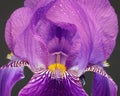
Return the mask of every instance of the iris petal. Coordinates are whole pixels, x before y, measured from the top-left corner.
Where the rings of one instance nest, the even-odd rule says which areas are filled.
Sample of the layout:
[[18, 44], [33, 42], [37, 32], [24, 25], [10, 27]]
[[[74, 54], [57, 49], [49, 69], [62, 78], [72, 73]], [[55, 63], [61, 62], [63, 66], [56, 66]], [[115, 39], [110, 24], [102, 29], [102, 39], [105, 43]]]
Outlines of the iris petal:
[[17, 68], [13, 67], [15, 68], [7, 68], [3, 69], [5, 68], [1, 69], [0, 70], [0, 96], [11, 96], [12, 87], [16, 84], [15, 83], [24, 77], [23, 72], [23, 68], [21, 67], [22, 68]]
[[[78, 1], [66, 0], [57, 0], [54, 5], [50, 8], [46, 14], [46, 18], [55, 23], [58, 22], [56, 23], [60, 23], [62, 22], [72, 24], [76, 26], [76, 34], [72, 40], [74, 43], [71, 47], [73, 48], [72, 51], [74, 50], [78, 50], [70, 54], [67, 60], [67, 62], [66, 66], [69, 66], [69, 68], [73, 69], [78, 71], [78, 73], [82, 73], [83, 69], [84, 70], [88, 63], [88, 59], [91, 51], [91, 45], [92, 47], [91, 39], [92, 41], [91, 37], [87, 19], [86, 20], [87, 16], [86, 17], [85, 13], [81, 7], [77, 4], [80, 7], [76, 7], [76, 2]], [[70, 49], [68, 48], [70, 47], [66, 48], [66, 49]]]
[[96, 73], [94, 76], [94, 79], [92, 91], [92, 96], [117, 96], [117, 86], [113, 80], [109, 77], [110, 78], [107, 78]]
[[[76, 34], [81, 37], [77, 37], [77, 35], [72, 41], [78, 42], [77, 43], [77, 44], [73, 42], [73, 44], [76, 44], [72, 46], [74, 47], [73, 48], [72, 51], [76, 50], [79, 52], [74, 52], [69, 55], [71, 55], [70, 59], [67, 60], [67, 64], [68, 63], [67, 65], [70, 65], [73, 66], [74, 64], [79, 65], [81, 64], [81, 66], [79, 66], [79, 68], [82, 67], [80, 68], [84, 70], [85, 67], [87, 63], [86, 64], [87, 60], [87, 59], [85, 60], [83, 59], [89, 56], [89, 54], [86, 55], [88, 56], [83, 55], [90, 52], [87, 52], [86, 50], [90, 51], [88, 50], [91, 48], [88, 48], [89, 43], [88, 43], [89, 41], [88, 40], [89, 36], [87, 35], [88, 34], [83, 32], [85, 31], [81, 23], [75, 21], [78, 21], [76, 20], [74, 20], [70, 23], [76, 24], [74, 25], [78, 27], [80, 25], [82, 26], [78, 28], [80, 29], [76, 31], [80, 31], [79, 34]], [[50, 2], [44, 6], [37, 9], [33, 17], [32, 24], [34, 20], [34, 24], [37, 24], [39, 22], [43, 22], [43, 18], [48, 10], [54, 3], [52, 0], [51, 2]], [[31, 44], [26, 41], [27, 42], [25, 45], [24, 40], [25, 42], [24, 37], [23, 35], [18, 35], [22, 38], [20, 40], [19, 38], [15, 47], [15, 53], [17, 53], [17, 55], [20, 55], [22, 51], [23, 53], [21, 57], [26, 57], [24, 56], [25, 54], [26, 49], [25, 51], [24, 48], [21, 48], [25, 46], [24, 45], [30, 46], [32, 46]], [[78, 20], [80, 20], [78, 19], [82, 19], [84, 21], [82, 17], [80, 18], [79, 17], [77, 13], [74, 11], [77, 11], [73, 8], [69, 6], [72, 4], [69, 3], [66, 8], [71, 8], [71, 10], [77, 15], [75, 15]], [[76, 62], [73, 62], [70, 64], [71, 61], [70, 60], [71, 58], [74, 59], [73, 55], [77, 54], [76, 56], [80, 57], [79, 58], [75, 58], [75, 60], [72, 60]], [[23, 21], [25, 24], [25, 26], [23, 26], [22, 31], [19, 32], [21, 32], [25, 30], [26, 26], [30, 24], [26, 23]], [[30, 31], [27, 30], [32, 30], [30, 29], [26, 30], [28, 31], [27, 34], [25, 34], [29, 36], [28, 33]], [[27, 15], [25, 15], [23, 20], [27, 18]], [[28, 15], [28, 12], [30, 15], [30, 12], [25, 11]], [[19, 16], [19, 15], [18, 16], [21, 20], [22, 16]], [[32, 31], [34, 32], [37, 31], [33, 29]], [[65, 43], [67, 44], [63, 44], [67, 46], [69, 44]], [[57, 6], [55, 5], [59, 3], [58, 2], [54, 5], [55, 6]], [[61, 31], [59, 35], [63, 32], [62, 31]], [[67, 40], [63, 40], [62, 42], [66, 41]], [[60, 3], [63, 4], [61, 3], [65, 4], [65, 2]], [[80, 39], [75, 39], [77, 38], [82, 38]], [[30, 51], [30, 54], [32, 54], [31, 52], [33, 51]], [[30, 19], [29, 21], [30, 17], [28, 20], [29, 23]], [[65, 32], [64, 33], [63, 31], [64, 35], [65, 37]], [[82, 50], [81, 54], [80, 51], [80, 50]], [[82, 65], [82, 64], [84, 64], [83, 68]], [[67, 13], [69, 13], [68, 11], [66, 14], [68, 15]], [[14, 18], [13, 21], [15, 22]], [[23, 22], [18, 23], [20, 24]], [[66, 9], [63, 10], [66, 11]], [[67, 33], [66, 37], [68, 35]], [[21, 44], [21, 41], [23, 43]], [[29, 58], [31, 55], [29, 56], [28, 54]], [[33, 57], [36, 58], [36, 57], [37, 56]], [[78, 68], [78, 66], [75, 67]], [[61, 26], [64, 27], [66, 26]], [[30, 38], [32, 39], [31, 36]], [[46, 38], [41, 38], [44, 39]], [[22, 45], [23, 45], [24, 46], [20, 46]], [[64, 48], [67, 49], [69, 48]], [[80, 61], [82, 62], [77, 62]], [[22, 12], [24, 13], [24, 11]], [[42, 21], [41, 19], [42, 17]], [[52, 19], [51, 21], [53, 21]], [[70, 19], [69, 21], [71, 21]], [[65, 20], [64, 22], [66, 22]], [[14, 42], [13, 44], [15, 44]], [[78, 44], [79, 42], [79, 46]], [[82, 48], [81, 46], [82, 44]], [[50, 47], [49, 45], [48, 47]], [[30, 43], [30, 40], [29, 41]], [[28, 51], [28, 48], [27, 49]]]
[[31, 96], [88, 96], [84, 90], [82, 88], [82, 86], [81, 86], [79, 81], [76, 81], [72, 79], [72, 78], [68, 76], [68, 78], [56, 78], [56, 79], [49, 77], [50, 75], [50, 73], [46, 72], [44, 74], [44, 71], [41, 75], [41, 73], [39, 74], [35, 74], [28, 84], [20, 91], [19, 96], [28, 96], [26, 95]]
[[[36, 31], [32, 31], [32, 33], [38, 35], [38, 37], [40, 37], [44, 43], [47, 49], [50, 54], [57, 52], [62, 52], [69, 56], [68, 57], [66, 63], [66, 67], [67, 65], [68, 69], [76, 65], [76, 69], [79, 70], [83, 71], [86, 66], [85, 63], [86, 65], [87, 60], [84, 58], [88, 57], [85, 55], [89, 55], [88, 52], [90, 50], [90, 48], [87, 52], [88, 44], [86, 49], [86, 47], [82, 41], [81, 42], [81, 37], [79, 33], [78, 34], [77, 29], [75, 25], [73, 24], [61, 22], [62, 23], [54, 23], [48, 20], [44, 19], [40, 20], [36, 26]], [[30, 41], [29, 39], [28, 41]]]
[[[91, 37], [87, 34], [88, 33], [83, 31], [85, 31], [83, 27], [81, 23], [78, 24], [74, 22], [70, 23], [65, 21], [57, 22], [51, 22], [54, 21], [49, 18], [46, 18], [46, 12], [49, 11], [49, 8], [54, 7], [50, 5], [53, 4], [54, 6], [54, 2], [52, 2], [47, 5], [41, 8], [37, 9], [33, 17], [35, 17], [32, 20], [32, 28], [30, 29], [36, 29], [31, 32], [34, 34], [40, 35], [40, 37], [46, 44], [46, 46], [49, 50], [50, 53], [51, 49], [55, 51], [60, 51], [61, 48], [65, 49], [63, 50], [69, 50], [68, 46], [69, 47], [71, 47], [70, 49], [70, 53], [69, 51], [66, 53], [71, 56], [68, 61], [69, 63], [67, 63], [66, 62], [66, 67], [68, 64], [69, 68], [75, 65], [77, 66], [74, 69], [83, 71], [84, 69], [87, 65], [87, 59], [89, 55], [90, 47], [89, 49], [90, 44], [90, 40], [89, 39], [87, 39]], [[62, 42], [60, 45], [59, 40], [62, 37], [60, 36], [61, 34], [63, 38], [64, 37], [61, 41]], [[75, 28], [79, 26], [79, 25], [81, 25], [82, 27], [79, 27], [79, 29]], [[62, 30], [59, 32], [58, 33], [58, 28]], [[74, 58], [76, 54], [77, 57], [78, 55], [78, 58]], [[72, 38], [70, 40], [70, 38], [72, 34]], [[56, 34], [57, 40], [55, 37]], [[70, 64], [70, 61], [72, 63]], [[82, 48], [81, 46], [82, 44]], [[80, 33], [81, 32], [83, 33]], [[74, 61], [76, 62], [73, 62]], [[72, 60], [72, 62], [71, 61]]]
[[86, 0], [78, 0], [77, 3], [78, 4], [82, 7], [85, 13], [86, 15], [87, 13], [87, 17], [89, 21], [89, 26], [91, 31], [91, 35], [93, 40], [93, 50], [91, 54], [90, 61], [90, 63], [97, 64], [99, 62], [104, 61], [109, 58], [110, 55], [113, 50], [114, 46], [115, 46], [115, 42], [118, 30], [118, 23], [117, 16], [109, 1], [110, 0], [88, 0], [90, 1]]
[[25, 44], [25, 48], [27, 57], [26, 57], [31, 67], [31, 70], [35, 71], [37, 69], [41, 67], [43, 68], [47, 68], [46, 67], [48, 64], [48, 54], [49, 56], [48, 51], [46, 47], [46, 46], [40, 36], [33, 34], [31, 33], [35, 30], [30, 29], [32, 28], [27, 28], [29, 29], [23, 33], [22, 36], [24, 38]]
[[[73, 45], [75, 46], [74, 44], [74, 40], [73, 39], [76, 34], [76, 26], [72, 24], [66, 23], [60, 23], [56, 24], [47, 20], [47, 22], [45, 19], [44, 21], [40, 21], [38, 25], [37, 25], [38, 27], [36, 28], [37, 32], [37, 35], [41, 36], [41, 37], [45, 43], [48, 48], [49, 52], [52, 53], [62, 51], [66, 54], [70, 54], [79, 49], [79, 48], [75, 50], [75, 47], [73, 51], [72, 49]], [[69, 50], [68, 48], [69, 46]]]
[[[17, 55], [23, 57], [25, 57], [25, 53], [24, 42], [21, 38], [20, 35], [23, 31], [24, 33], [24, 31], [28, 25], [30, 21], [31, 15], [32, 17], [31, 13], [32, 14], [30, 9], [25, 7], [24, 8], [20, 8], [15, 11], [11, 16], [7, 22], [5, 32], [5, 38], [8, 46], [11, 50], [13, 52]], [[21, 39], [21, 42], [16, 41], [19, 39]], [[19, 45], [15, 45], [18, 44], [20, 45], [18, 46], [20, 47], [15, 47]]]
[[90, 71], [95, 72], [93, 83], [92, 94], [92, 96], [117, 96], [117, 91], [118, 89], [116, 84], [112, 79], [105, 71], [102, 67], [97, 65], [92, 65], [94, 66], [90, 66], [86, 68], [86, 71]]

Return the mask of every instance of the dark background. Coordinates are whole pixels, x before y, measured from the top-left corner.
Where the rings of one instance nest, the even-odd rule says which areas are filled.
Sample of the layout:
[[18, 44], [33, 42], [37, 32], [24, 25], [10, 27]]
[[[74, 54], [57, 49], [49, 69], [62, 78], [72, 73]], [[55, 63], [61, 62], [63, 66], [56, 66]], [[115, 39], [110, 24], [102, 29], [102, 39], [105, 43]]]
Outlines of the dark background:
[[[5, 24], [7, 20], [14, 10], [18, 8], [23, 6], [23, 4], [24, 0], [0, 0], [0, 66], [2, 66], [2, 65], [7, 63], [9, 61], [6, 59], [6, 55], [10, 52], [5, 42], [4, 35]], [[112, 75], [111, 76], [117, 84], [119, 87], [120, 85], [120, 32], [119, 33], [117, 39], [116, 47], [115, 48], [111, 56], [108, 61], [109, 61], [110, 65], [111, 65], [110, 67], [106, 69], [108, 74]], [[29, 69], [25, 67], [24, 73], [25, 73], [26, 78], [22, 80], [19, 81], [14, 87], [12, 91], [12, 96], [17, 96], [17, 94], [22, 87], [28, 82], [32, 75], [32, 73]], [[120, 25], [120, 0], [110, 0], [110, 1], [116, 12], [118, 16], [119, 23], [119, 27]], [[93, 74], [92, 73], [89, 73], [85, 74], [85, 76], [87, 81], [86, 82], [85, 88], [90, 95], [91, 85], [92, 80], [91, 78]], [[118, 96], [120, 96], [120, 90], [118, 90]], [[119, 30], [120, 30], [120, 26], [119, 28]]]

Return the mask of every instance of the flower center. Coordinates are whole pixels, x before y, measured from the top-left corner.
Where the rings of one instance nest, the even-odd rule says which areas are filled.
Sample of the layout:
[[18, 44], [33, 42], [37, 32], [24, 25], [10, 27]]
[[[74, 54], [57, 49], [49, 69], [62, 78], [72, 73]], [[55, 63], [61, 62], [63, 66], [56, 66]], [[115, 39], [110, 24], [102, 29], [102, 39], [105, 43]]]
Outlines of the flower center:
[[58, 78], [63, 78], [64, 76], [65, 71], [66, 73], [66, 67], [63, 63], [62, 65], [60, 61], [60, 57], [61, 55], [60, 54], [56, 54], [56, 62], [48, 66], [48, 70], [52, 72], [53, 76], [53, 77]]
[[56, 73], [54, 72], [58, 71], [63, 74], [65, 73], [66, 69], [66, 68], [63, 64], [57, 63], [53, 64], [52, 64], [48, 66], [48, 69], [53, 72]]

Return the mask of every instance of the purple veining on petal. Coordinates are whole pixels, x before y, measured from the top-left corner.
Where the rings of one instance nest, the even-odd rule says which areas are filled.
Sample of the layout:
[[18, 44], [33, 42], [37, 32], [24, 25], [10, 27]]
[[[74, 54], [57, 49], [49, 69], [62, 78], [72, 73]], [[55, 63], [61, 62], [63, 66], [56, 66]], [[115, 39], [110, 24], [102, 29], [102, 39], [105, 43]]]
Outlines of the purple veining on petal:
[[29, 63], [25, 60], [18, 60], [14, 61], [11, 61], [7, 64], [6, 64], [1, 67], [0, 66], [1, 71], [2, 69], [11, 68], [15, 68], [20, 67], [29, 66]]
[[[34, 96], [55, 96], [53, 95], [58, 96], [88, 96], [81, 86], [79, 81], [75, 81], [72, 77], [68, 75], [67, 78], [60, 79], [56, 79], [49, 77], [50, 75], [50, 73], [46, 71], [46, 72], [41, 73], [43, 74], [35, 74], [29, 83], [20, 91], [19, 96], [27, 96], [25, 95]], [[32, 94], [33, 93], [35, 94]]]
[[41, 21], [40, 19], [38, 26], [37, 24], [36, 29], [37, 35], [40, 35], [43, 40], [44, 40], [46, 44], [50, 43], [50, 40], [53, 40], [51, 39], [55, 40], [55, 38], [60, 39], [63, 37], [64, 38], [69, 41], [69, 40], [73, 38], [76, 33], [77, 30], [75, 25], [73, 24], [61, 22], [59, 23], [54, 23], [48, 20], [44, 19], [42, 19]]
[[[48, 36], [51, 36], [52, 37], [51, 40], [47, 41], [48, 46], [50, 54], [51, 53], [63, 51], [62, 52], [68, 55], [71, 51], [71, 47], [73, 46], [70, 46], [74, 44], [73, 38], [75, 37], [76, 31], [76, 26], [68, 23], [69, 24], [63, 23], [60, 24], [57, 24], [53, 26], [52, 25], [49, 33], [48, 31]], [[68, 48], [69, 46], [69, 50]]]

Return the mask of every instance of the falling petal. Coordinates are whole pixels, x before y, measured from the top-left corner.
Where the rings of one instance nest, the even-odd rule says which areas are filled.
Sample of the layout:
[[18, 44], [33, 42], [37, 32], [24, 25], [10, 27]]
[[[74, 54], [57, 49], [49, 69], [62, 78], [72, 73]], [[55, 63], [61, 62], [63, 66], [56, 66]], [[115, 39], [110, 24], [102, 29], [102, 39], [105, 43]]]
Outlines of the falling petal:
[[117, 86], [113, 80], [109, 77], [110, 78], [107, 78], [98, 74], [95, 74], [94, 77], [93, 85], [92, 92], [92, 96], [117, 96]]
[[92, 65], [94, 66], [90, 66], [86, 68], [86, 72], [87, 71], [95, 72], [93, 83], [92, 94], [92, 96], [117, 96], [117, 90], [118, 90], [117, 86], [110, 76], [105, 72], [103, 68], [97, 65]]
[[7, 68], [1, 68], [0, 71], [0, 96], [11, 96], [12, 87], [14, 86], [16, 82], [23, 78], [24, 78], [23, 71], [23, 67], [17, 68], [18, 67], [14, 68], [16, 67], [10, 67], [12, 68], [9, 67]]
[[50, 73], [46, 71], [47, 72], [43, 72], [39, 74], [35, 74], [27, 85], [20, 91], [19, 96], [88, 96], [80, 84], [79, 80], [77, 81], [75, 81], [72, 77], [68, 76], [67, 78], [57, 78], [55, 79], [50, 77]]

